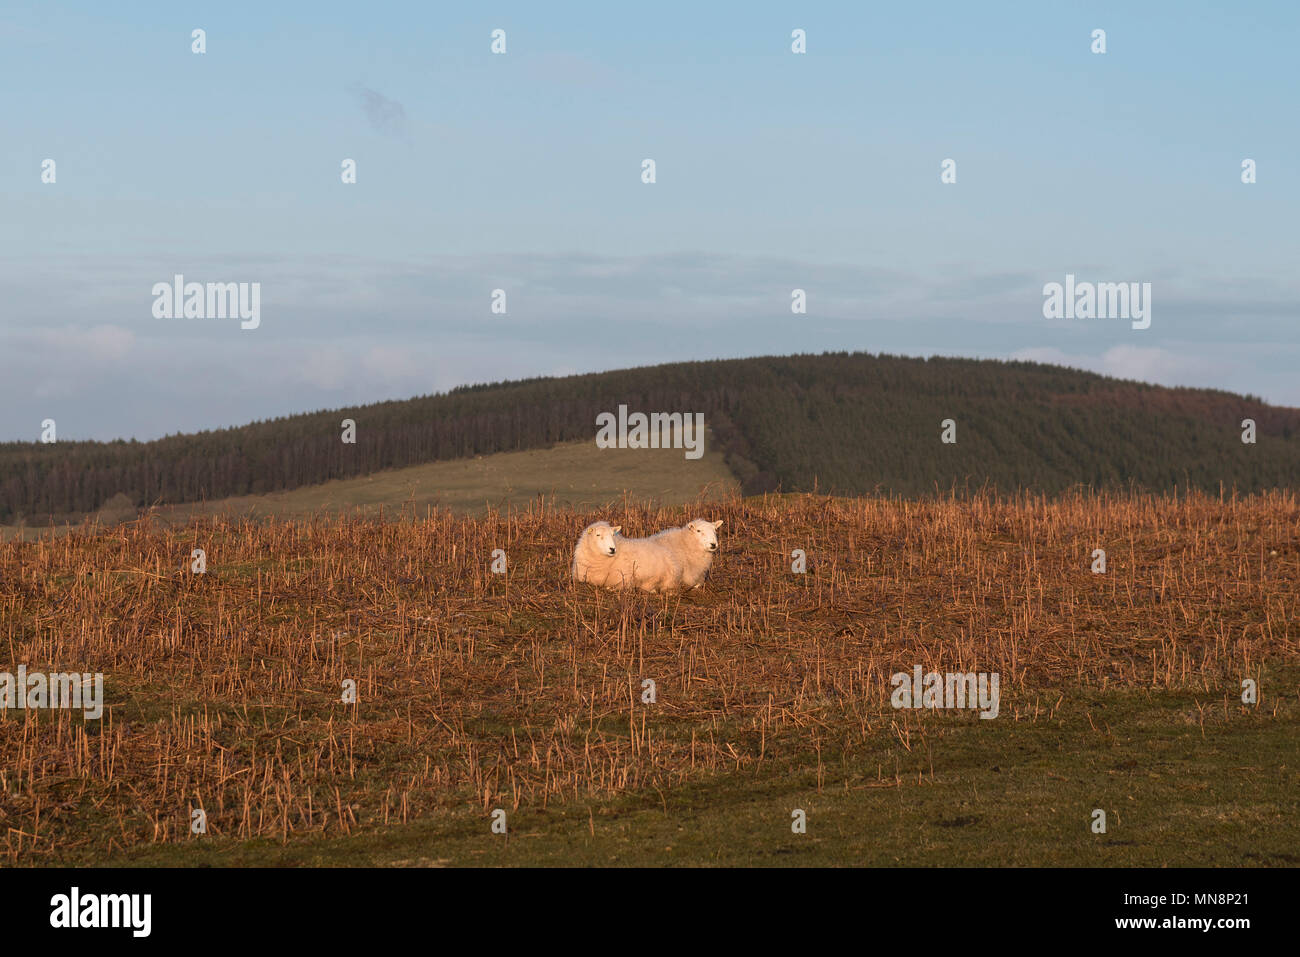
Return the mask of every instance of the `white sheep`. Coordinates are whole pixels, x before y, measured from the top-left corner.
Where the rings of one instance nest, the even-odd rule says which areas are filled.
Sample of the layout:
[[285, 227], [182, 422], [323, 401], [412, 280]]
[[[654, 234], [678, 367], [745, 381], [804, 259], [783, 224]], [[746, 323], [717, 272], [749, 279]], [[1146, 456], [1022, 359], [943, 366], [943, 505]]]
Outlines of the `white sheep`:
[[683, 569], [672, 550], [666, 544], [650, 539], [625, 538], [619, 534], [622, 526], [612, 526], [601, 520], [588, 526], [581, 535], [574, 551], [572, 573], [575, 580], [610, 588], [638, 587], [646, 591], [667, 591], [682, 587]]
[[580, 582], [589, 581], [596, 584], [603, 584], [617, 550], [616, 542], [621, 526], [611, 526], [607, 521], [598, 521], [586, 527], [581, 534], [574, 551], [571, 570], [573, 579]]
[[706, 580], [719, 545], [716, 530], [723, 524], [722, 520], [715, 522], [696, 518], [683, 527], [668, 529], [651, 536], [649, 541], [661, 543], [669, 549], [682, 569], [682, 588], [696, 589]]

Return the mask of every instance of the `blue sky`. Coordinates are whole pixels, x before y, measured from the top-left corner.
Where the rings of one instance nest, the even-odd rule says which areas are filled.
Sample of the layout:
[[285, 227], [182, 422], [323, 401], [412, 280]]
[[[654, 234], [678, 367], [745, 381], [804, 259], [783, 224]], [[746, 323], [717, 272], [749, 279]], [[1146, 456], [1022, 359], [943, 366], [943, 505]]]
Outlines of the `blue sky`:
[[[8, 3], [0, 13], [0, 284], [0, 440], [37, 438], [43, 418], [56, 419], [60, 438], [147, 437], [448, 389], [462, 383], [692, 359], [834, 349], [1042, 359], [1160, 383], [1234, 389], [1300, 407], [1300, 282], [1297, 278], [1300, 148], [1295, 112], [1300, 6], [1283, 2], [1234, 7], [1195, 3], [814, 4], [78, 3]], [[1045, 320], [1042, 287], [1069, 274], [1087, 280], [1152, 282], [1152, 327], [1140, 331], [1119, 320]], [[179, 272], [191, 281], [261, 282], [262, 324], [154, 318], [150, 288]], [[790, 314], [791, 289], [807, 289], [808, 315]], [[807, 31], [808, 54], [790, 53], [792, 29]], [[340, 183], [342, 159], [357, 160], [358, 183]], [[489, 312], [494, 288], [508, 293], [507, 315]], [[1258, 183], [1240, 182], [1242, 159], [1257, 161]], [[957, 183], [939, 182], [943, 159], [957, 160]], [[506, 30], [507, 54], [489, 52], [494, 28]], [[1089, 51], [1094, 28], [1107, 30], [1105, 55]], [[191, 53], [192, 29], [207, 31], [207, 53]], [[639, 179], [645, 157], [658, 164], [654, 186]], [[57, 183], [40, 182], [44, 159], [57, 161]]]

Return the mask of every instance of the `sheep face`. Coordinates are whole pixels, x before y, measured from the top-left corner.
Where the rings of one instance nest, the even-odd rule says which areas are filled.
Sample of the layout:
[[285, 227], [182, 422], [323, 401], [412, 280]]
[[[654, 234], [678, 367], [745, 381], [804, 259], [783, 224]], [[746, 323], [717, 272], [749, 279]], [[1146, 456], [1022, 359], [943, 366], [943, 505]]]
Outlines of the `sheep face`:
[[686, 526], [687, 530], [692, 533], [696, 542], [702, 550], [712, 553], [717, 551], [719, 546], [716, 528], [721, 527], [722, 521], [712, 522], [702, 519], [694, 519]]
[[614, 556], [617, 551], [616, 535], [621, 530], [621, 526], [611, 526], [603, 523], [592, 527], [588, 531], [588, 547], [598, 554], [606, 556]]

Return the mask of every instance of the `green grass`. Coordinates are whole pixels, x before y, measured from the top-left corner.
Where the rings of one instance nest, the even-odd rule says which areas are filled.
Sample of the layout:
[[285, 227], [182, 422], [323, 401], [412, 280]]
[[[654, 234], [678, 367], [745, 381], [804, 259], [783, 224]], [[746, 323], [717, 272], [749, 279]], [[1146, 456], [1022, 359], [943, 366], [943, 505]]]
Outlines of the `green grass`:
[[[218, 514], [299, 520], [314, 515], [359, 511], [395, 514], [404, 509], [422, 517], [429, 508], [447, 508], [459, 514], [481, 513], [490, 507], [525, 505], [543, 496], [557, 505], [589, 510], [628, 498], [663, 505], [676, 505], [700, 499], [719, 500], [738, 494], [739, 485], [709, 436], [701, 459], [688, 460], [681, 449], [600, 449], [590, 440], [557, 444], [551, 448], [501, 453], [403, 468], [276, 493], [235, 497], [211, 502], [159, 507], [154, 511], [155, 519], [166, 525], [181, 525], [196, 517]], [[48, 525], [0, 526], [0, 541], [31, 538], [50, 531]], [[131, 516], [115, 511], [100, 518], [104, 524], [113, 524]], [[65, 532], [68, 525], [58, 525], [55, 533]]]
[[[208, 836], [182, 844], [145, 845], [125, 854], [87, 857], [85, 862], [106, 865], [410, 865], [485, 866], [587, 865], [1156, 866], [1294, 866], [1300, 863], [1300, 783], [1297, 773], [1295, 673], [1267, 680], [1276, 693], [1254, 709], [1211, 695], [1073, 692], [1050, 714], [1058, 692], [1044, 693], [1038, 715], [1005, 711], [998, 719], [983, 722], [970, 714], [911, 715], [909, 749], [892, 732], [881, 733], [870, 747], [761, 764], [755, 769], [605, 801], [578, 800], [508, 812], [509, 836], [492, 835], [485, 810], [461, 806], [406, 825], [396, 824], [334, 838], [234, 841]], [[1107, 834], [1090, 832], [1093, 808], [1107, 811]], [[791, 833], [791, 810], [807, 812], [807, 834]], [[49, 863], [78, 863], [73, 852]]]

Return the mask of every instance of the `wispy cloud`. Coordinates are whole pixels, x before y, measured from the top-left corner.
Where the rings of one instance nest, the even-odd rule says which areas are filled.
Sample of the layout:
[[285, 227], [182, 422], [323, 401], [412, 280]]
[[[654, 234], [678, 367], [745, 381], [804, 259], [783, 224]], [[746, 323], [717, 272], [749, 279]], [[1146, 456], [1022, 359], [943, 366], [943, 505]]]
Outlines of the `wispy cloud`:
[[352, 91], [372, 128], [381, 134], [405, 138], [407, 131], [405, 109], [401, 103], [387, 97], [375, 90], [358, 83], [352, 87]]
[[1211, 381], [1216, 373], [1242, 372], [1241, 362], [1221, 356], [1214, 363], [1200, 356], [1165, 348], [1130, 345], [1115, 345], [1097, 355], [1067, 352], [1055, 347], [1034, 347], [1017, 350], [1009, 356], [1013, 359], [1046, 363], [1097, 372], [1114, 377], [1164, 385], [1183, 385]]
[[[0, 328], [0, 382], [5, 382], [0, 439], [29, 438], [45, 416], [55, 416], [66, 436], [149, 437], [176, 431], [225, 426], [275, 415], [406, 397], [476, 381], [621, 368], [690, 359], [846, 349], [913, 355], [941, 354], [1029, 359], [1162, 384], [1213, 387], [1260, 394], [1273, 403], [1300, 404], [1294, 369], [1300, 362], [1300, 346], [1284, 334], [1286, 314], [1273, 311], [1287, 286], [1262, 281], [1224, 291], [1203, 278], [1170, 276], [1150, 333], [1134, 333], [1125, 322], [1057, 323], [1042, 319], [1040, 291], [1022, 273], [945, 270], [942, 278], [869, 264], [688, 252], [620, 257], [582, 253], [437, 256], [401, 261], [343, 256], [305, 257], [66, 257], [14, 265]], [[235, 322], [155, 319], [150, 286], [178, 272], [193, 280], [256, 281], [262, 284], [262, 327], [243, 332]], [[790, 312], [793, 288], [808, 290], [808, 314]], [[507, 290], [508, 314], [490, 312], [491, 291]]]

